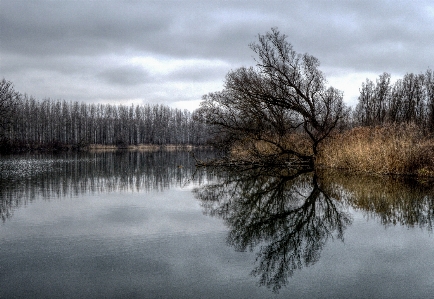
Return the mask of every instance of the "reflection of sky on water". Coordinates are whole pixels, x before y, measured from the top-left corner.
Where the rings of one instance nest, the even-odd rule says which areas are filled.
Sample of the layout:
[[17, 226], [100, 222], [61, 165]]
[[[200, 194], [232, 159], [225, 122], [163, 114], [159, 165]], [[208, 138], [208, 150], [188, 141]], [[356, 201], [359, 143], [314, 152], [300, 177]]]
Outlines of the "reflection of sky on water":
[[[37, 200], [16, 211], [13, 218], [18, 217], [25, 220], [25, 224], [51, 235], [50, 228], [54, 234], [61, 228], [68, 234], [79, 236], [94, 235], [121, 237], [126, 233], [136, 235], [156, 236], [169, 232], [174, 234], [186, 232], [199, 233], [213, 229], [215, 224], [208, 227], [198, 226], [193, 215], [202, 214], [200, 205], [198, 201], [185, 199], [193, 195], [186, 192], [181, 192], [174, 190], [167, 190], [163, 192], [145, 192], [141, 193], [133, 192], [120, 192], [60, 199], [54, 199], [49, 201]], [[10, 230], [19, 229], [21, 222], [12, 224]], [[16, 234], [12, 231], [11, 238]], [[206, 218], [204, 215], [199, 218]]]
[[360, 211], [354, 214], [354, 220], [351, 226], [346, 230], [344, 243], [336, 242], [325, 247], [322, 253], [322, 257], [314, 267], [322, 270], [318, 273], [322, 278], [322, 288], [326, 294], [337, 294], [345, 288], [351, 298], [415, 298], [430, 297], [430, 293], [434, 284], [434, 277], [432, 257], [434, 253], [433, 249], [434, 241], [433, 236], [419, 229], [409, 229], [399, 225], [386, 228], [380, 226], [374, 221], [367, 221]]
[[[59, 294], [65, 290], [70, 294], [87, 296], [98, 295], [134, 294], [134, 288], [140, 298], [142, 294], [178, 298], [195, 297], [196, 293], [205, 296], [211, 292], [224, 296], [226, 287], [233, 289], [243, 289], [235, 285], [240, 279], [245, 282], [251, 280], [244, 267], [254, 261], [248, 253], [237, 253], [225, 244], [226, 231], [221, 221], [203, 215], [200, 206], [191, 193], [185, 192], [180, 193], [174, 190], [168, 190], [164, 192], [134, 193], [125, 192], [48, 201], [37, 200], [16, 211], [13, 217], [1, 225], [1, 235], [4, 253], [0, 262], [4, 271], [0, 279], [14, 291], [29, 289], [44, 289], [45, 295]], [[16, 283], [28, 281], [23, 285]]]

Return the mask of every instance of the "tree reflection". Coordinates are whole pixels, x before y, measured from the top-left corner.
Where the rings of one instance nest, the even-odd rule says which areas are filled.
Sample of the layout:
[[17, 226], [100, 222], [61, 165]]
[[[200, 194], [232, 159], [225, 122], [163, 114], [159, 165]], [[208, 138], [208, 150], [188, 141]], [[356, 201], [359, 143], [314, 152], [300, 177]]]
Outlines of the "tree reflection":
[[343, 240], [344, 229], [351, 224], [350, 208], [359, 211], [368, 218], [376, 219], [384, 226], [400, 224], [409, 227], [420, 227], [432, 231], [434, 220], [434, 181], [419, 182], [405, 177], [374, 177], [337, 171], [323, 170], [315, 172], [308, 170], [295, 171], [287, 169], [263, 167], [252, 167], [240, 169], [216, 169], [214, 182], [194, 190], [195, 194], [201, 201], [205, 214], [222, 218], [229, 227], [227, 242], [237, 250], [242, 251], [248, 250], [257, 251], [257, 259], [252, 274], [259, 277], [259, 284], [269, 287], [276, 291], [284, 285], [297, 269], [309, 266], [318, 261], [321, 252], [330, 237]]
[[[197, 184], [207, 179], [204, 172], [193, 175], [195, 171], [194, 165], [195, 161], [190, 153], [186, 151], [158, 151], [154, 152], [126, 151], [116, 152], [84, 153], [67, 153], [60, 155], [43, 154], [39, 155], [23, 155], [0, 157], [0, 218], [4, 221], [12, 216], [14, 210], [38, 198], [47, 199], [54, 198], [73, 197], [88, 193], [94, 194], [110, 192], [145, 192], [153, 190], [163, 191], [174, 186], [182, 186], [193, 180]], [[197, 150], [196, 157], [205, 158], [213, 154], [210, 152]]]
[[196, 195], [202, 202], [206, 214], [220, 217], [224, 219], [230, 229], [227, 241], [237, 250], [241, 251], [258, 249], [257, 256], [257, 264], [251, 274], [259, 277], [259, 284], [264, 285], [278, 291], [288, 280], [295, 270], [314, 264], [319, 259], [321, 251], [329, 238], [335, 237], [342, 240], [345, 228], [351, 223], [351, 217], [345, 210], [341, 201], [326, 194], [320, 186], [317, 175], [309, 170], [293, 171], [286, 169], [253, 168], [234, 171], [224, 171], [219, 174], [220, 179], [215, 183], [195, 190]]

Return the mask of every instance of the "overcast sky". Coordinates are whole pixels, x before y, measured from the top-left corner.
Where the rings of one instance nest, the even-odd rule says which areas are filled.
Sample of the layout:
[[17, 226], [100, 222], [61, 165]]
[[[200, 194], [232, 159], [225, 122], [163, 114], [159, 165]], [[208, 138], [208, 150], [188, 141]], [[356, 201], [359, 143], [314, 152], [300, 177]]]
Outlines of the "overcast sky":
[[41, 99], [46, 98], [95, 103], [129, 104], [160, 103], [191, 110], [197, 107], [204, 93], [221, 90], [226, 73], [241, 66], [252, 66], [254, 54], [248, 45], [257, 40], [257, 36], [277, 26], [298, 53], [308, 53], [318, 58], [329, 84], [344, 91], [344, 100], [350, 105], [355, 105], [361, 83], [367, 78], [374, 80], [383, 72], [392, 73], [392, 80], [401, 77], [407, 72], [420, 73], [434, 67], [434, 1], [339, 0], [263, 1], [256, 0], [238, 1], [187, 0], [183, 1], [55, 0], [0, 0], [0, 77], [13, 82], [16, 90]]

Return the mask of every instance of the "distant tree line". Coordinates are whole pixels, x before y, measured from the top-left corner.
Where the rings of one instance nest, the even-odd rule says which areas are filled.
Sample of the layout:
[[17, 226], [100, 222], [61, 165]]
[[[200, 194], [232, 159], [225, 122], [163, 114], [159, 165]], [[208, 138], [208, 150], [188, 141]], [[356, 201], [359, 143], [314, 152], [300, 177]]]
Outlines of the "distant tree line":
[[39, 101], [34, 98], [14, 91], [12, 83], [3, 79], [0, 83], [1, 98], [0, 105], [0, 139], [2, 147], [27, 148], [43, 147], [56, 148], [65, 146], [82, 147], [91, 144], [114, 145], [121, 146], [144, 144], [160, 145], [169, 144], [188, 144], [197, 145], [205, 143], [206, 134], [205, 125], [196, 119], [195, 112], [177, 109], [162, 105], [130, 105], [90, 104], [46, 99]]
[[381, 125], [387, 123], [414, 123], [426, 133], [434, 133], [434, 72], [428, 69], [425, 73], [418, 74], [408, 73], [402, 79], [398, 79], [394, 84], [390, 82], [391, 76], [387, 73], [381, 74], [375, 83], [369, 79], [362, 83], [357, 105], [353, 114], [355, 125], [362, 126], [372, 126]]

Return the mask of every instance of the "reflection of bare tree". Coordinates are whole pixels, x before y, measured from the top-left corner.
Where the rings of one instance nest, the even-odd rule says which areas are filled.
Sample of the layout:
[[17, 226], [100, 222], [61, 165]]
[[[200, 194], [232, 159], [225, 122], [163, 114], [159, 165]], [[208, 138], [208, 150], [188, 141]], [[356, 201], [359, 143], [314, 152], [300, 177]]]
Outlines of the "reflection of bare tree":
[[311, 172], [292, 172], [287, 169], [272, 169], [257, 168], [248, 170], [233, 172], [226, 172], [217, 183], [194, 190], [201, 201], [207, 214], [222, 217], [230, 228], [228, 243], [241, 251], [258, 247], [257, 265], [252, 274], [259, 277], [259, 284], [272, 288], [276, 291], [285, 284], [294, 271], [313, 264], [319, 259], [321, 251], [328, 239], [335, 236], [339, 239], [343, 239], [343, 231], [351, 222], [350, 216], [344, 210], [341, 202], [328, 196], [319, 185], [316, 175]]

